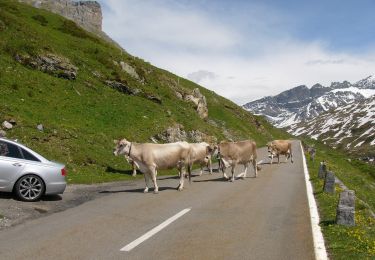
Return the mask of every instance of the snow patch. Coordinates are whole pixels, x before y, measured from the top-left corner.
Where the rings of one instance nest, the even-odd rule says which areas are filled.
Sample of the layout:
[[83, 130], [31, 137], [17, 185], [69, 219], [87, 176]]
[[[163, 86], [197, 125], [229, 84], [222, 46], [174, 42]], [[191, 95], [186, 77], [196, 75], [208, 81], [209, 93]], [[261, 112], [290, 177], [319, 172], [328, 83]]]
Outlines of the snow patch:
[[375, 95], [375, 89], [361, 89], [352, 86], [352, 87], [340, 89], [335, 89], [329, 92], [332, 92], [330, 93], [347, 92], [351, 92], [356, 94], [360, 94], [366, 98], [368, 98], [374, 95]]

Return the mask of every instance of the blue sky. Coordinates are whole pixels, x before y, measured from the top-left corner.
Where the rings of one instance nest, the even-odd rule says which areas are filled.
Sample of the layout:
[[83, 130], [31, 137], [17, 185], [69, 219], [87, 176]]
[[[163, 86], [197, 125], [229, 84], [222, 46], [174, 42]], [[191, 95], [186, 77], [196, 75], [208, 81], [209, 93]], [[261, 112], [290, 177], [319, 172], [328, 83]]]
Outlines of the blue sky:
[[354, 82], [374, 73], [375, 69], [375, 23], [373, 17], [375, 10], [375, 0], [341, 1], [332, 0], [320, 1], [306, 1], [288, 0], [284, 1], [258, 0], [248, 1], [178, 0], [100, 0], [103, 7], [103, 30], [122, 45], [128, 52], [183, 77], [187, 77], [206, 87], [240, 104], [268, 95], [274, 95], [282, 91], [301, 84], [310, 86], [318, 82], [327, 85], [334, 81], [348, 80]]

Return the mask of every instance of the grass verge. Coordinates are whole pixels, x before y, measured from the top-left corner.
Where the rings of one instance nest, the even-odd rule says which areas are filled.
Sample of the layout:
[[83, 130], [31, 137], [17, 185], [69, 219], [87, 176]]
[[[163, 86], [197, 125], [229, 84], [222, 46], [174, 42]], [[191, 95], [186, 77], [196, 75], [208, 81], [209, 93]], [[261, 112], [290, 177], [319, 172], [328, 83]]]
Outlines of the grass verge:
[[[320, 216], [320, 223], [326, 244], [330, 259], [375, 259], [375, 220], [371, 215], [370, 211], [374, 211], [375, 201], [375, 191], [374, 168], [370, 166], [360, 162], [348, 159], [345, 155], [338, 151], [330, 149], [325, 146], [318, 143], [313, 143], [317, 149], [317, 153], [315, 161], [307, 160], [310, 177], [313, 186], [315, 198], [317, 202]], [[336, 185], [336, 194], [330, 195], [322, 192], [324, 181], [318, 178], [319, 162], [325, 160], [329, 170], [333, 171], [338, 178], [343, 181], [346, 186], [356, 192], [356, 213], [355, 218], [356, 226], [352, 227], [346, 227], [335, 224], [336, 212], [340, 191], [342, 191], [340, 187]]]

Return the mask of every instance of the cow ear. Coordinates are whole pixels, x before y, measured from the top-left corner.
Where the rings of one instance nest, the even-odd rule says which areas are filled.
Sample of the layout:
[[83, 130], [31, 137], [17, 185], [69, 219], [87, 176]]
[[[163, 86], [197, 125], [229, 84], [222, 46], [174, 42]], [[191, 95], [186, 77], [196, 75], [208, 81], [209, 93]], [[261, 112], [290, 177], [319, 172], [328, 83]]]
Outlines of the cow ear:
[[118, 140], [113, 140], [114, 144], [117, 144], [118, 142]]

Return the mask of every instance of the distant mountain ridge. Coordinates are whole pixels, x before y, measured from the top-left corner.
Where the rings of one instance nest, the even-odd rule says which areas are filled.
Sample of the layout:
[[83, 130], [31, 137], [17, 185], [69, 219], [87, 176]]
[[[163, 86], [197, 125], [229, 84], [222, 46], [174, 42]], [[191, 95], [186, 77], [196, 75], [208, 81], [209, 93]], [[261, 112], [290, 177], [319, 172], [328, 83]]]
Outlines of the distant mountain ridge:
[[310, 88], [302, 85], [283, 92], [275, 96], [270, 96], [248, 103], [243, 106], [247, 110], [259, 115], [264, 115], [271, 123], [280, 128], [284, 128], [290, 133], [296, 136], [304, 135], [315, 139], [319, 139], [335, 148], [339, 147], [345, 150], [365, 156], [375, 156], [375, 109], [375, 79], [372, 75], [353, 84], [347, 81], [341, 82], [334, 82], [328, 87], [316, 84]]
[[375, 77], [370, 76], [353, 84], [347, 81], [341, 82], [333, 82], [328, 88], [320, 84], [316, 84], [310, 88], [306, 87], [305, 85], [299, 86], [283, 92], [275, 96], [270, 96], [244, 104], [243, 107], [247, 110], [259, 115], [263, 115], [267, 117], [269, 121], [277, 127], [290, 129], [292, 125], [314, 118], [319, 115], [332, 109], [349, 104], [355, 101], [362, 101], [374, 95], [375, 95]]
[[349, 103], [348, 105], [339, 107], [329, 112], [320, 115], [312, 120], [293, 125], [289, 130], [296, 135], [306, 135], [315, 139], [319, 139], [329, 144], [334, 147], [340, 147], [351, 152], [355, 152], [361, 154], [374, 157], [375, 155], [375, 149], [373, 148], [375, 145], [375, 95], [366, 99], [362, 102]]

